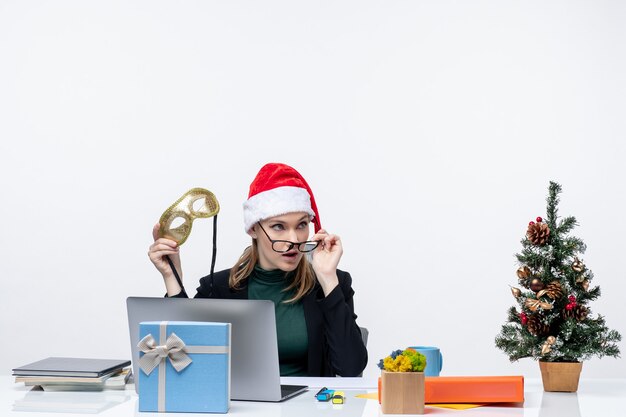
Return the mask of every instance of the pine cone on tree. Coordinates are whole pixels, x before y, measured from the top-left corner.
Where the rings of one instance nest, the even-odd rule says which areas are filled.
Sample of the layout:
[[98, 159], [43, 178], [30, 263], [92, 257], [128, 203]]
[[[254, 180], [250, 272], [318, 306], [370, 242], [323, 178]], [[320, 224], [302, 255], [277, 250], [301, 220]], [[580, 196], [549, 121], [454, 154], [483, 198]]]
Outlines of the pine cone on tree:
[[550, 230], [547, 224], [542, 222], [538, 223], [534, 223], [529, 224], [527, 231], [527, 237], [530, 242], [535, 245], [540, 246], [544, 245], [547, 241], [550, 234]]
[[549, 326], [543, 321], [543, 317], [538, 314], [533, 314], [528, 317], [527, 328], [530, 333], [535, 336], [539, 336], [547, 334], [549, 331]]
[[580, 305], [577, 305], [577, 306], [571, 309], [564, 309], [562, 313], [565, 320], [566, 319], [570, 318], [574, 318], [579, 322], [584, 320], [587, 316], [589, 314], [589, 310], [584, 306]]
[[537, 299], [545, 295], [554, 300], [558, 298], [562, 297], [563, 293], [562, 287], [559, 281], [553, 281], [548, 284], [545, 288], [537, 293]]
[[583, 306], [578, 306], [576, 310], [575, 317], [578, 321], [582, 321], [585, 320], [589, 313], [589, 309]]

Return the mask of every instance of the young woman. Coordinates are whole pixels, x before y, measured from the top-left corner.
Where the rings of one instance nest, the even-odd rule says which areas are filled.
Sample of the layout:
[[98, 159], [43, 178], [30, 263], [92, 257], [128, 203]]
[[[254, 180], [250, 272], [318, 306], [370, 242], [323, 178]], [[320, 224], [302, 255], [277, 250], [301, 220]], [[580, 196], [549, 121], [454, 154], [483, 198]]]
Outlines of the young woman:
[[[283, 164], [271, 163], [262, 167], [251, 185], [248, 199], [244, 204], [244, 227], [253, 240], [232, 268], [202, 278], [195, 298], [264, 299], [275, 302], [280, 370], [282, 376], [358, 376], [367, 365], [367, 354], [354, 311], [350, 273], [336, 269], [343, 252], [340, 237], [322, 229], [314, 197], [304, 178], [293, 168]], [[169, 256], [182, 277], [178, 246], [174, 241], [158, 237], [158, 222], [153, 231], [155, 241], [150, 247], [148, 255], [163, 277], [168, 297], [188, 297], [184, 290], [178, 283], [165, 257]], [[310, 223], [314, 224], [315, 233], [310, 237]]]

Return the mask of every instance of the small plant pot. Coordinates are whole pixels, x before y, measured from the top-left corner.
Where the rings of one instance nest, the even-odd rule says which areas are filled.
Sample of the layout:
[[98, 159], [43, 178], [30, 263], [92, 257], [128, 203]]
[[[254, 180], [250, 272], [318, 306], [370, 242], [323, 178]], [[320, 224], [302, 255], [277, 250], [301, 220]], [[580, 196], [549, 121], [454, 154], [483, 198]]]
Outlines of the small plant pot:
[[425, 384], [425, 377], [423, 372], [392, 372], [382, 371], [381, 380], [381, 406], [383, 414], [424, 414]]
[[576, 392], [578, 388], [580, 374], [582, 369], [582, 362], [551, 362], [539, 361], [539, 365], [542, 377], [544, 391], [549, 392]]

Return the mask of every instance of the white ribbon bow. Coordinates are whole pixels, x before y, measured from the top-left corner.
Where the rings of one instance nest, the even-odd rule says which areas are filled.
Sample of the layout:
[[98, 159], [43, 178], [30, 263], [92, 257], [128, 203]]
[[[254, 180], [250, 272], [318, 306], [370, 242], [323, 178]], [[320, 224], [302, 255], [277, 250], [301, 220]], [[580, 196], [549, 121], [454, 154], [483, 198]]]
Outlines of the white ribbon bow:
[[169, 358], [172, 365], [177, 372], [179, 372], [186, 368], [192, 361], [188, 355], [185, 344], [175, 333], [171, 333], [167, 339], [165, 345], [158, 345], [151, 334], [146, 335], [139, 343], [138, 347], [144, 354], [139, 361], [140, 368], [148, 375], [163, 361]]

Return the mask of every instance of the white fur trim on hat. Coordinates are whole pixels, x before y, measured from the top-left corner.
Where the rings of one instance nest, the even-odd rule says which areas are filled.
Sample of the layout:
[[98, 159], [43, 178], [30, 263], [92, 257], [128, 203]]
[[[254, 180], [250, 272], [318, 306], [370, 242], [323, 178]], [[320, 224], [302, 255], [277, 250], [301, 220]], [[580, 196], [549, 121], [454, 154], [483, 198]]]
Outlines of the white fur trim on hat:
[[314, 212], [311, 207], [310, 197], [308, 191], [304, 188], [289, 186], [283, 186], [258, 193], [243, 203], [244, 219], [244, 225], [246, 233], [253, 227], [256, 222], [272, 217], [294, 212], [305, 212], [315, 217]]

